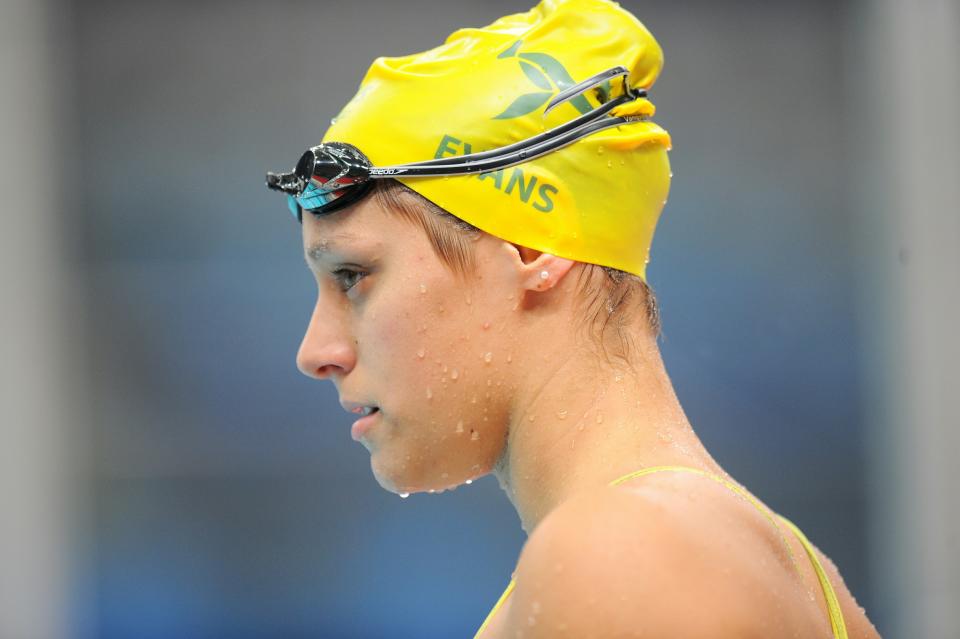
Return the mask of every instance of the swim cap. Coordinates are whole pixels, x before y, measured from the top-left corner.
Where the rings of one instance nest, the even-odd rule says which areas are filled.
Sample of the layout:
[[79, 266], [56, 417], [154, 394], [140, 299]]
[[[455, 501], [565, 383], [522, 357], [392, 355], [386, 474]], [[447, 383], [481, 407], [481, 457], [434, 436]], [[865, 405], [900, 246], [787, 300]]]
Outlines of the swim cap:
[[[590, 111], [617, 89], [610, 84], [561, 104], [544, 116], [545, 105], [563, 89], [618, 65], [627, 68], [631, 87], [650, 88], [662, 67], [662, 51], [653, 36], [633, 15], [608, 0], [545, 0], [529, 11], [500, 18], [487, 27], [458, 29], [440, 46], [416, 55], [377, 58], [368, 70], [356, 95], [333, 121], [322, 140], [353, 143], [378, 167], [485, 151], [526, 139]], [[559, 150], [516, 166], [477, 175], [399, 178], [402, 183], [459, 218], [503, 240], [573, 260], [617, 268], [645, 278], [654, 229], [670, 188], [669, 133], [648, 119], [654, 112], [653, 104], [644, 98], [616, 107], [612, 114], [640, 116], [644, 119], [601, 131]]]

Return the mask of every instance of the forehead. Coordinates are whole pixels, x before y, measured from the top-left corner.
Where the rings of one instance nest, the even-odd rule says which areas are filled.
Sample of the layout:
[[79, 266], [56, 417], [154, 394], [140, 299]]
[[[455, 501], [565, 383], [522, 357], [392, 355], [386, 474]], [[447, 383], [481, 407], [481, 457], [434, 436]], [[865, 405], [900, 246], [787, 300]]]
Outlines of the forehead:
[[317, 217], [305, 211], [302, 225], [304, 253], [307, 258], [316, 261], [333, 259], [346, 252], [376, 248], [404, 241], [410, 234], [409, 225], [401, 225], [395, 216], [385, 213], [375, 202], [374, 198], [367, 198], [360, 203], [329, 215]]

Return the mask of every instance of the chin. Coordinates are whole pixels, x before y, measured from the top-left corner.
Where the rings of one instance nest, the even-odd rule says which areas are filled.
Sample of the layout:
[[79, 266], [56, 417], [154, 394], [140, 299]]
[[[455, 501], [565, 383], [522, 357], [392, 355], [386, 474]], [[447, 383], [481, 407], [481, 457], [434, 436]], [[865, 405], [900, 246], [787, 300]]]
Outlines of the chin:
[[[490, 472], [491, 468], [478, 460], [468, 460], [463, 464], [452, 468], [449, 463], [442, 463], [438, 460], [425, 458], [415, 463], [405, 461], [405, 455], [390, 455], [382, 448], [371, 455], [371, 469], [377, 482], [387, 491], [397, 494], [409, 494], [423, 492], [441, 492], [454, 489], [468, 481], [472, 481]], [[418, 455], [411, 453], [411, 457], [415, 459]]]

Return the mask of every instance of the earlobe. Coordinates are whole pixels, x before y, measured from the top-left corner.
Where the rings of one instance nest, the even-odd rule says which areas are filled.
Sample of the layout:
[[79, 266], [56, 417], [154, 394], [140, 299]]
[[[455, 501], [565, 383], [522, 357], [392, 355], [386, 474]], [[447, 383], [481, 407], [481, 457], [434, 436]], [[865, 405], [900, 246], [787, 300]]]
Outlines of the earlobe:
[[555, 287], [570, 270], [576, 262], [547, 253], [542, 253], [525, 266], [528, 271], [526, 279], [528, 289], [543, 291]]
[[510, 250], [514, 268], [518, 269], [518, 275], [522, 288], [533, 291], [543, 291], [551, 289], [559, 283], [571, 269], [576, 262], [571, 260], [509, 242], [503, 242]]

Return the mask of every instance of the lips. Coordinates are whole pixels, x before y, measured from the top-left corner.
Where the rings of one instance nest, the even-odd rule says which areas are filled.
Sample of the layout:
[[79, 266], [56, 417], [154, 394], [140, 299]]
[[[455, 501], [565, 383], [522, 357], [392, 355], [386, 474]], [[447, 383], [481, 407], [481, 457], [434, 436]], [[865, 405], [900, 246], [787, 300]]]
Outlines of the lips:
[[353, 439], [358, 441], [367, 433], [374, 423], [379, 417], [380, 410], [377, 405], [351, 401], [341, 401], [341, 406], [348, 412], [359, 416], [358, 420], [354, 422], [351, 428], [351, 435]]
[[373, 407], [372, 411], [354, 422], [351, 428], [351, 435], [354, 440], [357, 441], [361, 440], [370, 430], [380, 418], [380, 412], [378, 408]]
[[379, 409], [376, 405], [350, 401], [341, 401], [341, 405], [347, 412], [364, 416], [366, 416]]

